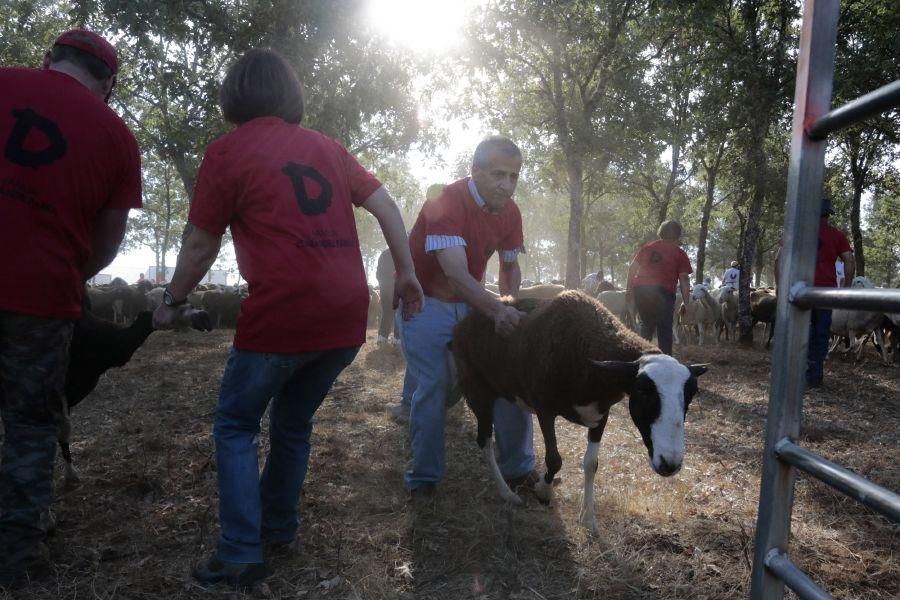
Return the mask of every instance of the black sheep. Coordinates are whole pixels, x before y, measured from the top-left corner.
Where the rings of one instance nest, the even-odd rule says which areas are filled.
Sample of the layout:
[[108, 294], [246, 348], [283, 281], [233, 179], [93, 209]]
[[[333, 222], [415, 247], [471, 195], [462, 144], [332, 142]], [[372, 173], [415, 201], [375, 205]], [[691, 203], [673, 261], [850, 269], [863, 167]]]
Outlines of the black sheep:
[[[66, 376], [65, 393], [69, 411], [94, 390], [102, 374], [111, 368], [124, 366], [154, 330], [151, 311], [141, 311], [132, 324], [126, 327], [117, 325], [91, 313], [86, 305], [81, 317], [75, 324], [69, 354], [69, 364]], [[202, 311], [196, 311], [185, 305], [179, 318], [179, 322], [199, 330], [211, 330], [209, 315]], [[69, 445], [69, 432], [67, 427], [60, 430], [59, 445], [66, 464], [66, 484], [70, 485], [78, 481], [73, 467]]]

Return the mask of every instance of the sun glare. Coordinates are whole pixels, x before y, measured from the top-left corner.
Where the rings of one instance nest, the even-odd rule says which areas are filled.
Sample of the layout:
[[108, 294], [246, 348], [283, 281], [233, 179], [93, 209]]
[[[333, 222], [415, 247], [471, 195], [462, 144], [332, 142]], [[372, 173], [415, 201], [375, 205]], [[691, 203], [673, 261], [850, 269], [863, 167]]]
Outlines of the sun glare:
[[435, 54], [447, 52], [461, 42], [462, 28], [472, 8], [484, 0], [369, 0], [367, 18], [372, 28], [391, 43], [404, 46], [415, 52], [425, 52]]

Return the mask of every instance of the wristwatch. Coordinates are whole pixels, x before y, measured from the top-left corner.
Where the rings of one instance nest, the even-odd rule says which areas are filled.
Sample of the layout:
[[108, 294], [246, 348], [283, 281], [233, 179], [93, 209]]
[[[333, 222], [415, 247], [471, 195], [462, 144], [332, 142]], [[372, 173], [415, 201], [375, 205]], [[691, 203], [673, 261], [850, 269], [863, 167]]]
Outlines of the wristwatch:
[[185, 304], [187, 301], [187, 297], [177, 302], [174, 297], [171, 293], [168, 288], [165, 288], [162, 300], [165, 305], [172, 308], [175, 308]]

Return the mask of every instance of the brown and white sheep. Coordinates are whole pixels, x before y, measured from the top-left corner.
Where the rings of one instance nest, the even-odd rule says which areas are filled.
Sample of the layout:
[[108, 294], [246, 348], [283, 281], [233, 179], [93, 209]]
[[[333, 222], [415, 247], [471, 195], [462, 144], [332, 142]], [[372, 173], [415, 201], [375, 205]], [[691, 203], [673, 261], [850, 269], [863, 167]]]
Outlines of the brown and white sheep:
[[509, 303], [528, 314], [509, 337], [495, 333], [493, 320], [474, 310], [456, 326], [451, 346], [460, 390], [478, 421], [477, 440], [501, 496], [512, 504], [522, 501], [506, 484], [496, 463], [491, 440], [494, 401], [513, 401], [536, 414], [545, 441], [546, 471], [535, 490], [540, 499], [550, 502], [553, 479], [563, 462], [556, 445], [555, 422], [557, 415], [589, 428], [587, 447], [583, 462], [585, 479], [581, 523], [596, 532], [596, 521], [593, 510], [593, 483], [598, 466], [599, 444], [612, 406], [628, 395], [630, 414], [648, 450], [651, 466], [660, 475], [669, 476], [680, 470], [684, 455], [684, 419], [688, 405], [697, 390], [697, 377], [707, 370], [703, 365], [686, 366], [630, 331], [596, 300], [578, 291], [567, 291], [550, 300], [520, 299]]

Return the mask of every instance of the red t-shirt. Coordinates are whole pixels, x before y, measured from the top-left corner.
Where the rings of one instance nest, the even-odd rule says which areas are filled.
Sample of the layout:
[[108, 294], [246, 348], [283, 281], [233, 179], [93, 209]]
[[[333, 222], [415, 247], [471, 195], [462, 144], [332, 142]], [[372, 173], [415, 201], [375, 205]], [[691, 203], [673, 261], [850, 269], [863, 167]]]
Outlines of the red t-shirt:
[[141, 208], [140, 154], [136, 140], [122, 120], [104, 102], [71, 76], [55, 71], [3, 67], [0, 72], [0, 142], [4, 149], [0, 164], [0, 269], [0, 279], [10, 284], [0, 297], [0, 310], [55, 319], [76, 319], [80, 316], [84, 281], [81, 270], [91, 256], [95, 217], [101, 209]]
[[189, 216], [191, 224], [220, 236], [230, 226], [240, 272], [249, 284], [249, 296], [242, 304], [234, 342], [236, 349], [263, 352], [308, 352], [355, 346], [364, 343], [369, 295], [353, 212], [382, 184], [337, 142], [315, 131], [287, 123], [276, 116], [251, 120], [209, 145], [200, 169]]
[[820, 287], [837, 287], [835, 262], [843, 253], [852, 251], [850, 244], [844, 233], [828, 224], [823, 218], [820, 222], [814, 285]]
[[662, 287], [676, 292], [680, 273], [691, 274], [692, 270], [688, 256], [679, 246], [667, 240], [658, 239], [642, 246], [635, 255], [633, 262], [637, 262], [639, 266], [633, 282], [629, 285], [636, 286], [655, 286]]
[[469, 272], [475, 280], [482, 281], [488, 260], [498, 250], [512, 251], [520, 248], [524, 242], [520, 210], [513, 200], [509, 200], [500, 211], [492, 213], [479, 207], [468, 188], [468, 177], [445, 187], [440, 196], [425, 202], [410, 234], [410, 246], [416, 273], [425, 295], [449, 302], [462, 302], [454, 294], [447, 279], [434, 254], [426, 253], [426, 236], [456, 236], [464, 239]]

